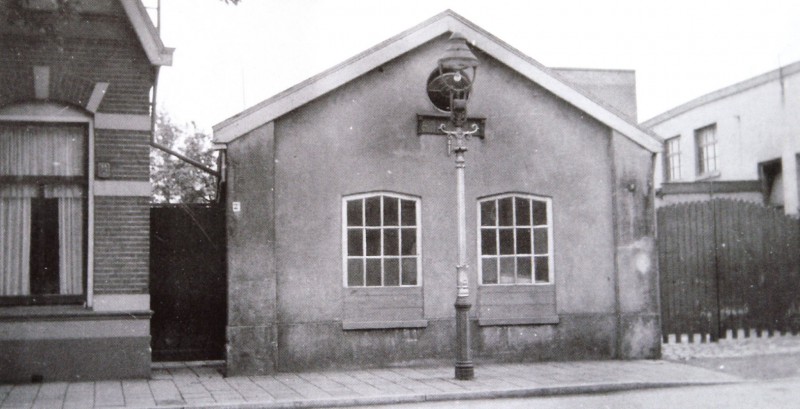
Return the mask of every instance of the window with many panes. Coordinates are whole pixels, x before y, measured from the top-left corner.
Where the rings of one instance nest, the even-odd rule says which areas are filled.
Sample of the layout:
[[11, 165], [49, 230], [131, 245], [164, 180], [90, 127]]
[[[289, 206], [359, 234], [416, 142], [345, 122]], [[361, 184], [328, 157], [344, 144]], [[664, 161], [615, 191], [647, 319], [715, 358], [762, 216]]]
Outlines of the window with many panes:
[[713, 124], [708, 126], [695, 130], [695, 137], [697, 148], [697, 160], [698, 176], [701, 176], [709, 174], [717, 170], [717, 147], [716, 124]]
[[391, 193], [380, 193], [346, 197], [343, 202], [344, 236], [344, 259], [345, 283], [347, 287], [416, 286], [420, 283], [419, 220], [420, 207], [418, 198]]
[[669, 182], [670, 181], [681, 180], [680, 137], [676, 136], [677, 137], [670, 138], [665, 141], [664, 158], [664, 162], [665, 180]]
[[485, 285], [510, 284], [548, 284], [552, 282], [553, 269], [551, 203], [551, 199], [519, 194], [511, 194], [480, 200], [479, 205], [479, 244], [481, 283]]

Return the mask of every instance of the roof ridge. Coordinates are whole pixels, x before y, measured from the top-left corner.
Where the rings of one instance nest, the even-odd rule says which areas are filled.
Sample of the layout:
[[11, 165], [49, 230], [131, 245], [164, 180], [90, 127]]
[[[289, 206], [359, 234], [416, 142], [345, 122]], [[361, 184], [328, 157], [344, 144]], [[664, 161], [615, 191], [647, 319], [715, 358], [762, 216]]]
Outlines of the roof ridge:
[[650, 128], [669, 119], [689, 111], [690, 110], [728, 96], [734, 95], [770, 82], [777, 79], [800, 72], [800, 60], [757, 75], [702, 95], [670, 109], [647, 120], [641, 122], [641, 127]]

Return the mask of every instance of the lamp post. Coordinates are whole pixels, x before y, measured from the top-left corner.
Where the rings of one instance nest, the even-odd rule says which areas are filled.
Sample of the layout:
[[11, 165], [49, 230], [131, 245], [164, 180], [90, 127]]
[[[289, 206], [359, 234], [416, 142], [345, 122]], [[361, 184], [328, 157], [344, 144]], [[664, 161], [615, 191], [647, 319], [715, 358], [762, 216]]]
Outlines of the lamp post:
[[464, 129], [467, 119], [467, 103], [479, 62], [468, 46], [464, 37], [454, 32], [448, 41], [444, 56], [438, 60], [439, 75], [428, 84], [429, 90], [449, 96], [450, 126], [443, 124], [438, 128], [448, 137], [448, 151], [455, 153], [458, 231], [458, 262], [456, 266], [457, 288], [457, 295], [455, 303], [456, 317], [456, 347], [455, 378], [459, 380], [468, 380], [474, 378], [474, 366], [471, 356], [469, 321], [469, 311], [471, 307], [469, 300], [469, 285], [466, 256], [465, 165], [465, 154], [468, 149], [466, 143], [472, 134], [478, 131], [478, 126], [474, 123], [468, 131]]

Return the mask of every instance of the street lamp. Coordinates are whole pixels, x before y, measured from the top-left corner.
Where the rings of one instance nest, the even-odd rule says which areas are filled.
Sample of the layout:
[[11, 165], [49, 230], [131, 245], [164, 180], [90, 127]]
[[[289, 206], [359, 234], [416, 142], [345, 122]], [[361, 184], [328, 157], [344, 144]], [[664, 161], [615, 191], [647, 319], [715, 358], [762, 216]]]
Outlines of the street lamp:
[[453, 33], [448, 41], [444, 56], [438, 60], [438, 75], [428, 82], [429, 95], [439, 95], [449, 98], [450, 125], [441, 124], [439, 130], [448, 136], [448, 152], [455, 153], [457, 199], [458, 236], [458, 262], [456, 266], [457, 286], [457, 295], [455, 303], [456, 317], [456, 349], [455, 378], [459, 380], [471, 380], [474, 376], [474, 366], [471, 355], [469, 328], [469, 312], [470, 308], [468, 279], [466, 259], [466, 229], [464, 155], [467, 150], [466, 142], [478, 129], [478, 125], [473, 123], [469, 130], [464, 129], [467, 119], [467, 102], [475, 77], [479, 61], [470, 50], [465, 38], [458, 33]]

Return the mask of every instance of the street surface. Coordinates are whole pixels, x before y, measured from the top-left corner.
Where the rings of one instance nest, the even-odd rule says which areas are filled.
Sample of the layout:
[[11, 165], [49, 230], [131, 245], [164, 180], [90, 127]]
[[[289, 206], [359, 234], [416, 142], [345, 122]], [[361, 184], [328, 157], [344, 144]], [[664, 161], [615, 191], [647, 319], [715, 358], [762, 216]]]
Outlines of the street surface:
[[656, 389], [600, 394], [485, 400], [432, 402], [394, 406], [400, 409], [458, 408], [478, 409], [489, 408], [520, 409], [524, 408], [549, 409], [563, 408], [610, 409], [622, 408], [627, 409], [723, 408], [727, 409], [750, 408], [767, 409], [800, 408], [800, 343], [797, 336], [756, 337], [748, 338], [741, 336], [737, 339], [724, 339], [717, 343], [673, 343], [664, 345], [663, 355], [665, 359], [692, 367], [703, 368], [739, 377], [746, 382], [732, 384]]
[[800, 378], [784, 379], [785, 380], [757, 381], [734, 385], [701, 386], [661, 389], [594, 395], [487, 400], [434, 402], [393, 406], [398, 409], [463, 408], [474, 409], [492, 408], [517, 409], [529, 408], [544, 409], [568, 408], [575, 409], [614, 409], [618, 408], [631, 409], [722, 408], [731, 409], [746, 408], [769, 409], [797, 409], [800, 405]]

